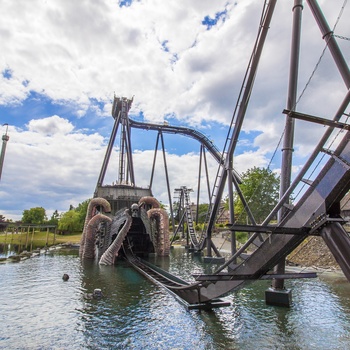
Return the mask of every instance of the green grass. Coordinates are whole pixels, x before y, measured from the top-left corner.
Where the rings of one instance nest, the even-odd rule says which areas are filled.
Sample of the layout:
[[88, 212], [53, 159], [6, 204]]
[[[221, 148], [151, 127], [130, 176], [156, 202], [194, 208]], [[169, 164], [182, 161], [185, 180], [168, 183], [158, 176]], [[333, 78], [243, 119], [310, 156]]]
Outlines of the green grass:
[[35, 231], [34, 234], [31, 230], [30, 232], [20, 232], [17, 234], [7, 233], [9, 234], [1, 233], [0, 236], [0, 244], [2, 243], [24, 245], [32, 245], [36, 247], [43, 247], [47, 244], [49, 246], [56, 244], [65, 243], [70, 243], [75, 244], [80, 242], [81, 233], [76, 233], [69, 235], [60, 235], [49, 232], [50, 233], [45, 232]]

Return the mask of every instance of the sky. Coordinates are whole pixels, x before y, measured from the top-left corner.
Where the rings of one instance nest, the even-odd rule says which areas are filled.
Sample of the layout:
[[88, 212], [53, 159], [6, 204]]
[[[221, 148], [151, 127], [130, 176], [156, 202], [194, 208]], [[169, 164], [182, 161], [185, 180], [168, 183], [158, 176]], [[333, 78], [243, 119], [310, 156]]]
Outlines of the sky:
[[[0, 71], [0, 133], [9, 135], [0, 185], [0, 214], [11, 220], [20, 220], [24, 209], [44, 207], [49, 218], [56, 209], [60, 213], [92, 197], [113, 125], [111, 110], [114, 95], [134, 99], [129, 116], [140, 121], [192, 127], [206, 135], [222, 151], [258, 30], [263, 0], [197, 0], [169, 2], [158, 0], [30, 0], [0, 0]], [[278, 1], [268, 34], [242, 130], [234, 155], [234, 167], [240, 174], [253, 167], [268, 167], [278, 174], [280, 170], [281, 147], [279, 143], [284, 127], [287, 95], [293, 0]], [[348, 91], [328, 50], [322, 55], [325, 45], [318, 27], [305, 1], [304, 5], [299, 70], [297, 111], [331, 119]], [[164, 135], [171, 191], [183, 185], [196, 190], [190, 197], [195, 201], [197, 182], [200, 144], [179, 135]], [[150, 131], [132, 130], [132, 143], [137, 186], [148, 187], [157, 133]], [[343, 0], [320, 0], [319, 4], [331, 29], [336, 25], [334, 32], [347, 63], [350, 58], [349, 29], [350, 6]], [[297, 120], [294, 141], [293, 175], [301, 167], [324, 131], [324, 127]], [[152, 189], [154, 196], [165, 204], [169, 203], [162, 160], [158, 154], [155, 179]], [[112, 183], [117, 178], [118, 146], [116, 142], [104, 184]], [[216, 176], [217, 163], [207, 156], [211, 184]]]

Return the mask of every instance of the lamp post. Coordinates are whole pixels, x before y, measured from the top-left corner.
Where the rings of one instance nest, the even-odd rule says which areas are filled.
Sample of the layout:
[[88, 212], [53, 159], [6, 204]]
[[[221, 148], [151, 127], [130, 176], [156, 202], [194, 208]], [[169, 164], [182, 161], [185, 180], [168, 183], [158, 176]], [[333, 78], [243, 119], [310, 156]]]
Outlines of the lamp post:
[[7, 142], [9, 140], [9, 136], [7, 134], [8, 128], [8, 124], [7, 123], [2, 125], [5, 126], [6, 124], [6, 131], [4, 135], [2, 137], [2, 146], [0, 158], [0, 179], [1, 181], [1, 177], [3, 165], [5, 154]]

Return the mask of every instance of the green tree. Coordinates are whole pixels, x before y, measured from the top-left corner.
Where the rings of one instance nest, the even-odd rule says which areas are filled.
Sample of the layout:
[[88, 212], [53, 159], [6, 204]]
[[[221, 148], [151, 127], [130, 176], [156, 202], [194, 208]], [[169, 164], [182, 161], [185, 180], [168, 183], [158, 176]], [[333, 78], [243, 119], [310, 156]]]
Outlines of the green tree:
[[65, 213], [63, 213], [59, 221], [58, 225], [58, 229], [62, 231], [67, 231], [71, 232], [76, 231], [82, 231], [83, 229], [88, 205], [91, 199], [87, 199], [89, 200], [86, 200], [81, 203], [75, 208], [71, 205], [70, 206], [70, 210]]
[[[248, 170], [242, 176], [242, 183], [240, 188], [250, 208], [257, 223], [261, 223], [271, 211], [278, 201], [279, 195], [279, 185], [280, 181], [278, 176], [269, 169], [255, 167]], [[243, 205], [237, 194], [235, 194], [235, 212], [238, 222], [243, 223], [247, 223], [247, 215]]]
[[77, 211], [73, 210], [68, 210], [70, 211], [65, 212], [61, 217], [58, 224], [58, 229], [62, 231], [66, 231], [70, 232], [79, 231], [81, 230], [81, 226], [79, 220], [79, 214]]
[[91, 199], [88, 199], [82, 202], [83, 203], [78, 204], [77, 208], [73, 209], [79, 214], [79, 224], [81, 228], [82, 231], [84, 226], [87, 211], [88, 205]]
[[208, 210], [209, 208], [209, 204], [205, 203], [198, 205], [198, 222], [196, 223], [204, 223], [207, 217]]
[[57, 210], [57, 208], [53, 213], [51, 217], [47, 222], [49, 225], [58, 225], [59, 220], [60, 216]]
[[44, 223], [45, 220], [47, 220], [45, 209], [41, 207], [36, 207], [28, 210], [24, 210], [23, 213], [22, 218], [22, 222], [28, 224], [35, 224], [39, 225]]

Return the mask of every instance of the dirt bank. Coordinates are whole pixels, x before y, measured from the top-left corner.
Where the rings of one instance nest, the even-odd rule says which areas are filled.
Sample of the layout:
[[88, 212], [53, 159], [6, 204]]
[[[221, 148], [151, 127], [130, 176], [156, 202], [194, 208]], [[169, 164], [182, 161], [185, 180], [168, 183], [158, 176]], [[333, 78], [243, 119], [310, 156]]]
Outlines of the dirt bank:
[[[291, 266], [310, 267], [322, 269], [333, 270], [339, 270], [340, 268], [333, 256], [321, 237], [310, 236], [290, 254], [287, 258], [287, 264]], [[212, 238], [213, 242], [218, 249], [222, 253], [231, 253], [231, 244], [228, 238], [221, 233], [213, 236]], [[178, 243], [185, 245], [185, 241], [183, 241]]]
[[338, 264], [331, 253], [321, 237], [313, 236], [309, 237], [300, 245], [287, 257], [287, 261], [292, 265], [302, 266], [309, 267], [316, 267], [326, 269], [340, 269]]
[[[290, 254], [287, 258], [287, 263], [292, 266], [309, 267], [316, 267], [322, 269], [330, 269], [335, 270], [340, 268], [333, 256], [321, 237], [310, 236]], [[222, 235], [217, 235], [212, 238], [214, 243], [221, 252], [231, 252], [231, 243], [227, 239], [222, 237]]]

